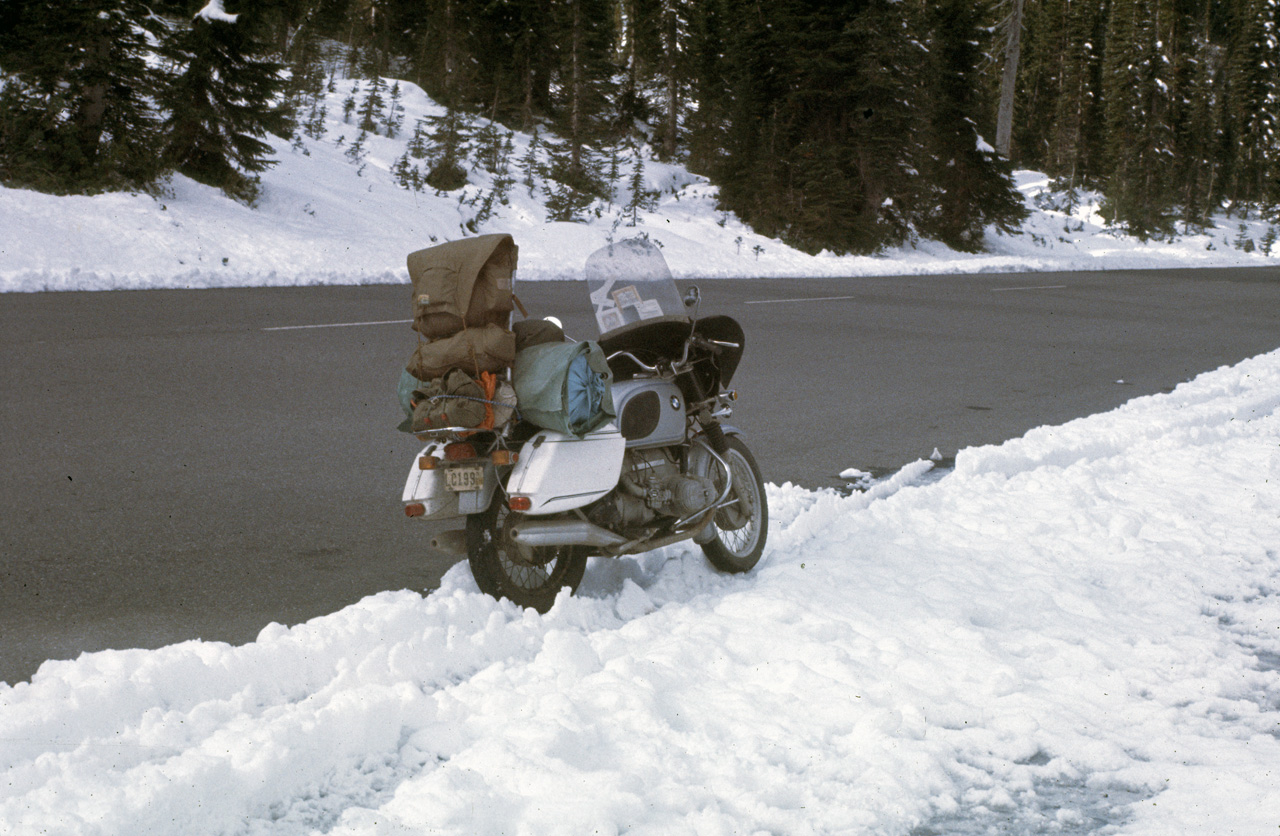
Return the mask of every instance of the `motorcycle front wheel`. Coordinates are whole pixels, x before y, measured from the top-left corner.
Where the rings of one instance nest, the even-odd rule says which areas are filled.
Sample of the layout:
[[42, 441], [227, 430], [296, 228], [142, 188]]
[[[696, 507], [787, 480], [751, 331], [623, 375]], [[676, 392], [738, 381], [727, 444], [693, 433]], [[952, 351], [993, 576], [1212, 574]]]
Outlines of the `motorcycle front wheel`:
[[544, 547], [532, 548], [516, 544], [506, 535], [507, 527], [521, 516], [507, 510], [504, 494], [498, 492], [487, 511], [467, 516], [466, 535], [468, 561], [480, 589], [495, 598], [506, 598], [521, 607], [531, 607], [543, 614], [550, 609], [561, 588], [568, 587], [574, 593], [584, 576], [587, 559], [586, 551], [575, 547]]
[[[729, 449], [724, 457], [732, 472], [732, 489], [729, 504], [717, 511], [713, 523], [713, 538], [701, 546], [709, 561], [719, 570], [732, 573], [747, 572], [756, 565], [762, 555], [767, 534], [768, 512], [762, 476], [758, 466], [745, 443], [735, 436], [729, 436], [725, 438]], [[725, 476], [721, 472], [715, 479], [717, 490], [723, 491]]]

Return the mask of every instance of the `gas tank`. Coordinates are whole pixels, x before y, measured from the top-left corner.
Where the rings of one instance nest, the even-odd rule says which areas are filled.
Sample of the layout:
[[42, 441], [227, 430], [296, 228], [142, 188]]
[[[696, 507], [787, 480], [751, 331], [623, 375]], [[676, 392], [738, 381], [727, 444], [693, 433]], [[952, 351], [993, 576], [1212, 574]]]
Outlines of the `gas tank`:
[[684, 399], [678, 387], [670, 381], [650, 378], [639, 378], [612, 383], [612, 395], [617, 416], [617, 425], [628, 448], [661, 447], [680, 443], [685, 440], [687, 423]]

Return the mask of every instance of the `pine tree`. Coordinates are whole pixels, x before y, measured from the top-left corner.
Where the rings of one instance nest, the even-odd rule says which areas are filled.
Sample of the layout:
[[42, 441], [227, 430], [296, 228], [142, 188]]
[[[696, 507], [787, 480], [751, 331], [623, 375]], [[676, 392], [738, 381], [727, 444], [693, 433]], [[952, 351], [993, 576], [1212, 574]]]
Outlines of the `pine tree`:
[[993, 149], [982, 140], [977, 128], [981, 109], [976, 96], [976, 78], [980, 60], [981, 20], [971, 0], [938, 0], [929, 5], [930, 67], [934, 82], [928, 101], [928, 153], [924, 178], [932, 191], [927, 205], [922, 207], [921, 231], [961, 251], [978, 251], [983, 245], [984, 227], [993, 224], [1006, 231], [1014, 231], [1026, 213], [1007, 169]]
[[620, 53], [618, 59], [621, 83], [616, 95], [617, 135], [623, 137], [633, 133], [637, 122], [648, 123], [654, 114], [647, 92], [662, 62], [661, 0], [621, 0], [618, 4], [620, 21], [619, 44]]
[[164, 125], [165, 137], [164, 158], [174, 169], [198, 181], [216, 187], [235, 198], [250, 202], [257, 197], [258, 187], [255, 175], [275, 163], [268, 156], [273, 148], [262, 139], [269, 133], [287, 135], [291, 129], [289, 115], [277, 107], [275, 100], [283, 85], [280, 65], [264, 57], [262, 46], [252, 39], [240, 15], [226, 13], [220, 0], [211, 0], [186, 27], [175, 32], [164, 44], [164, 53], [178, 68], [178, 74], [159, 97], [170, 114]]
[[870, 252], [905, 239], [911, 234], [918, 188], [923, 124], [920, 119], [924, 53], [908, 4], [882, 0], [848, 0], [842, 3], [805, 2], [787, 5], [785, 14], [764, 15], [750, 0], [737, 0], [725, 11], [737, 23], [726, 42], [726, 151], [714, 170], [724, 204], [763, 234], [779, 236], [802, 249]]
[[607, 199], [609, 195], [609, 185], [606, 181], [600, 154], [591, 147], [584, 145], [578, 146], [567, 140], [559, 143], [546, 142], [548, 161], [545, 172], [549, 190], [547, 205], [550, 219], [557, 221], [580, 221], [585, 211], [598, 199]]
[[406, 154], [416, 159], [425, 159], [429, 154], [429, 142], [430, 130], [426, 119], [420, 118], [415, 121], [414, 131], [406, 146]]
[[149, 100], [155, 86], [148, 64], [151, 51], [149, 39], [158, 26], [146, 7], [135, 0], [82, 0], [55, 4], [23, 0], [9, 0], [2, 32], [3, 68], [8, 77], [0, 86], [0, 180], [55, 192], [134, 188], [146, 185], [158, 176], [162, 168], [153, 151], [160, 120]]
[[633, 149], [634, 161], [630, 177], [628, 182], [629, 198], [623, 213], [629, 227], [638, 226], [640, 213], [652, 210], [655, 204], [654, 194], [646, 189], [645, 170], [643, 156], [638, 148]]
[[416, 81], [439, 102], [453, 108], [465, 107], [476, 100], [474, 84], [476, 51], [472, 45], [472, 34], [483, 30], [475, 18], [480, 4], [457, 0], [425, 0], [416, 6], [415, 13], [403, 17], [416, 45], [413, 61], [416, 72]]
[[1163, 36], [1172, 23], [1171, 0], [1137, 0], [1113, 4], [1108, 27], [1104, 90], [1111, 170], [1105, 188], [1104, 214], [1108, 220], [1143, 238], [1171, 232], [1173, 132], [1170, 122], [1173, 108], [1168, 39]]
[[383, 120], [383, 111], [386, 105], [383, 93], [387, 88], [385, 81], [379, 76], [375, 75], [368, 80], [368, 86], [363, 100], [360, 104], [357, 115], [359, 116], [358, 126], [360, 130], [372, 133], [378, 133], [380, 124]]
[[344, 154], [351, 164], [357, 167], [356, 176], [362, 176], [366, 168], [365, 161], [369, 154], [366, 144], [368, 134], [365, 130], [361, 130], [360, 134], [348, 147]]
[[[1042, 76], [1041, 110], [1031, 112], [1030, 119], [1037, 123], [1036, 134], [1044, 155], [1033, 155], [1023, 162], [1038, 166], [1054, 177], [1059, 186], [1070, 193], [1085, 185], [1097, 182], [1103, 174], [1103, 115], [1099, 105], [1104, 18], [1099, 4], [1077, 0], [1053, 0], [1051, 14], [1043, 14], [1035, 24], [1046, 28], [1044, 33], [1027, 32], [1030, 37], [1040, 33], [1041, 63], [1049, 72]], [[1032, 144], [1024, 143], [1022, 148], [1032, 148]]]
[[1180, 188], [1176, 198], [1180, 205], [1184, 223], [1203, 227], [1220, 201], [1222, 162], [1219, 158], [1223, 140], [1222, 86], [1225, 50], [1213, 40], [1210, 2], [1205, 4], [1185, 56], [1186, 68], [1186, 81], [1177, 135], [1178, 153], [1176, 182]]
[[594, 191], [586, 186], [593, 178], [587, 145], [601, 136], [601, 124], [607, 122], [607, 106], [610, 99], [610, 83], [613, 73], [611, 58], [613, 26], [612, 10], [607, 0], [567, 0], [560, 6], [557, 24], [561, 37], [559, 76], [560, 94], [555, 104], [561, 129], [566, 141], [562, 147], [567, 153], [566, 166], [555, 179], [576, 191]]
[[726, 144], [727, 114], [731, 100], [724, 56], [726, 49], [725, 28], [727, 24], [723, 0], [703, 0], [693, 7], [689, 54], [691, 70], [691, 97], [698, 105], [686, 118], [687, 132], [688, 165], [694, 171], [709, 173], [719, 166]]
[[401, 103], [402, 93], [398, 80], [392, 86], [390, 91], [387, 112], [384, 122], [385, 128], [385, 135], [389, 138], [395, 138], [403, 125], [405, 113], [404, 105]]
[[443, 116], [426, 118], [431, 130], [429, 135], [432, 143], [432, 166], [424, 179], [426, 183], [439, 192], [451, 191], [462, 188], [467, 182], [467, 173], [461, 164], [465, 156], [471, 134], [464, 115], [450, 107]]
[[691, 34], [691, 10], [689, 0], [660, 0], [661, 72], [665, 96], [663, 120], [657, 134], [662, 157], [669, 160], [675, 159], [680, 142], [680, 125], [682, 113], [682, 91], [687, 85], [688, 60], [687, 56]]
[[520, 168], [523, 174], [522, 182], [525, 186], [530, 197], [534, 196], [535, 191], [542, 167], [539, 161], [538, 151], [541, 145], [541, 138], [538, 130], [535, 126], [525, 153], [520, 159]]
[[1229, 58], [1227, 83], [1230, 99], [1228, 114], [1234, 146], [1230, 164], [1229, 198], [1247, 214], [1250, 208], [1259, 208], [1280, 199], [1275, 178], [1280, 172], [1280, 75], [1280, 3], [1275, 0], [1239, 0], [1236, 35]]
[[[801, 75], [793, 62], [800, 52], [790, 43], [801, 27], [789, 5], [768, 16], [753, 0], [725, 0], [725, 17], [735, 23], [726, 33], [724, 56], [724, 79], [728, 92], [724, 106], [724, 152], [711, 174], [720, 185], [722, 204], [764, 235], [783, 236], [790, 230], [801, 231], [794, 222], [797, 209], [803, 207], [803, 190], [792, 180], [790, 167], [798, 141], [790, 132], [794, 80]], [[810, 42], [813, 57], [822, 58], [823, 50]], [[818, 35], [833, 28], [829, 26], [818, 30]]]
[[857, 202], [856, 238], [852, 239], [852, 250], [869, 252], [910, 240], [919, 210], [922, 186], [919, 172], [925, 167], [925, 112], [927, 53], [916, 32], [923, 26], [897, 3], [886, 0], [872, 0], [854, 21], [850, 31], [857, 40], [870, 46], [858, 56], [851, 100], [854, 110], [849, 139], [856, 167]]

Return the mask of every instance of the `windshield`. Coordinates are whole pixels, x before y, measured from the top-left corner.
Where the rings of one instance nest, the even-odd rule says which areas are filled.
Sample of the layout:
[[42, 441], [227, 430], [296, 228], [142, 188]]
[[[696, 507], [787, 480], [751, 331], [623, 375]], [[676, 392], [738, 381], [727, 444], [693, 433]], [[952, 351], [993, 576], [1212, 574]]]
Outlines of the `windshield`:
[[690, 322], [680, 295], [660, 250], [650, 240], [635, 238], [614, 243], [592, 254], [587, 260], [584, 270], [597, 327], [601, 338], [636, 326], [664, 320]]

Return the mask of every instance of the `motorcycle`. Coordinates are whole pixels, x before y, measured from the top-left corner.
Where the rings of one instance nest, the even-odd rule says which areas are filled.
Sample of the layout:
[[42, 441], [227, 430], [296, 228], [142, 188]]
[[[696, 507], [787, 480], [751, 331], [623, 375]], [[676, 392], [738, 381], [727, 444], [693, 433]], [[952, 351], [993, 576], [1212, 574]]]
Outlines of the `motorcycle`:
[[489, 432], [445, 427], [424, 435], [428, 442], [413, 462], [402, 497], [407, 515], [431, 520], [465, 517], [465, 528], [439, 533], [431, 543], [437, 550], [466, 555], [477, 584], [486, 593], [545, 613], [565, 586], [576, 592], [590, 556], [620, 557], [692, 539], [716, 569], [734, 574], [751, 570], [759, 560], [765, 546], [768, 512], [761, 472], [739, 429], [728, 423], [737, 393], [728, 387], [743, 355], [745, 333], [730, 316], [697, 317], [701, 294], [696, 286], [681, 297], [660, 250], [646, 239], [633, 239], [612, 244], [589, 256], [585, 267], [587, 290], [599, 333], [597, 342], [608, 363], [615, 418], [579, 436], [545, 428], [517, 418]]

